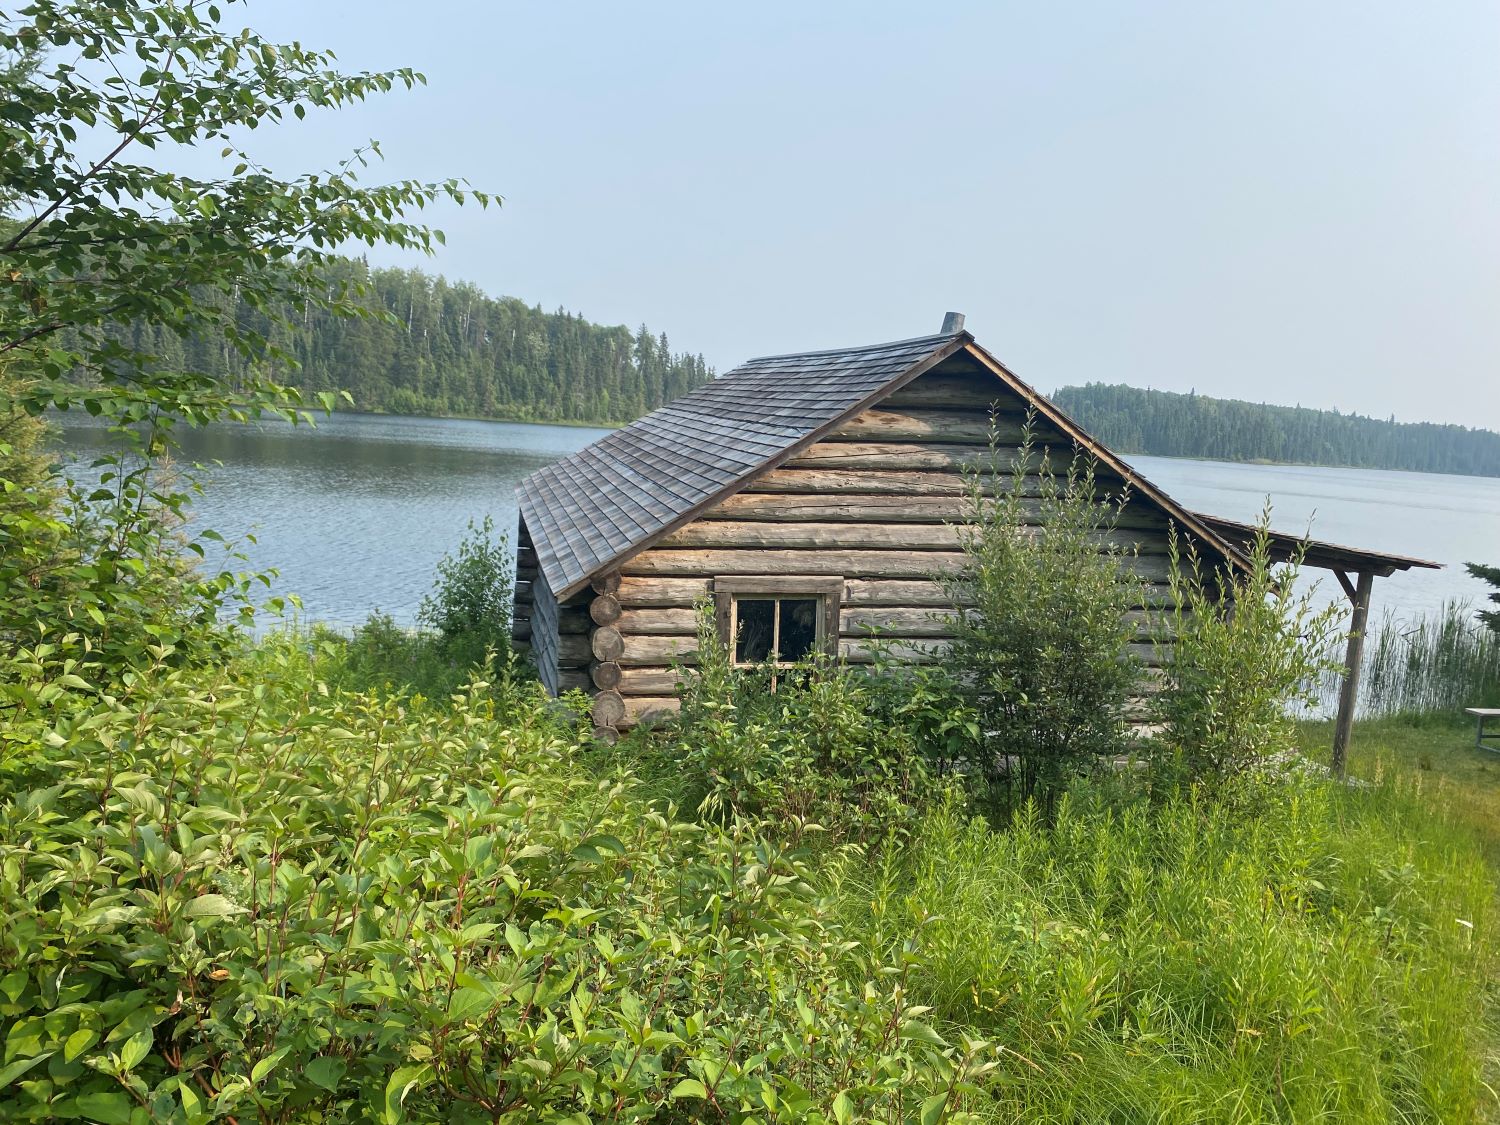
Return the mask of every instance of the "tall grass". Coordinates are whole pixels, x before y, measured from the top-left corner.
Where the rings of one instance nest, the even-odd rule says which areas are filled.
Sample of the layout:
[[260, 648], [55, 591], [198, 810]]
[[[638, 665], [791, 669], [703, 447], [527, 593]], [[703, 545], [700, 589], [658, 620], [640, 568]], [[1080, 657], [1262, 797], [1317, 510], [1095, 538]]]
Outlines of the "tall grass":
[[877, 863], [851, 862], [839, 884], [847, 922], [870, 947], [890, 948], [915, 937], [925, 956], [910, 981], [912, 1002], [933, 1007], [933, 1024], [1005, 1044], [1013, 1061], [984, 1109], [997, 1121], [1308, 1122], [1466, 1121], [1475, 1119], [1488, 1096], [1479, 1069], [1484, 984], [1494, 956], [1489, 931], [1494, 889], [1475, 840], [1405, 782], [1386, 781], [1366, 791], [1309, 783], [1291, 787], [1269, 815], [1251, 819], [1194, 799], [1117, 808], [1065, 800], [1052, 826], [1021, 816], [1004, 832], [948, 808], [932, 814], [909, 846]]
[[[1388, 611], [1379, 625], [1371, 630], [1366, 643], [1360, 689], [1361, 715], [1370, 719], [1457, 712], [1466, 706], [1500, 705], [1500, 635], [1477, 621], [1471, 606], [1465, 601], [1448, 601], [1438, 613], [1413, 621], [1400, 620]], [[1323, 685], [1323, 703], [1331, 709], [1338, 696], [1338, 676], [1330, 676]]]

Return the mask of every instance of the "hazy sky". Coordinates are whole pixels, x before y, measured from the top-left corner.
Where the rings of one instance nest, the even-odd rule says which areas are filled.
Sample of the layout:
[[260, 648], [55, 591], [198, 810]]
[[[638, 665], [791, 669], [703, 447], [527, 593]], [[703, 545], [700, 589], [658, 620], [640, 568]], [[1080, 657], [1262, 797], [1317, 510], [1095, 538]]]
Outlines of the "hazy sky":
[[[647, 324], [724, 370], [753, 355], [878, 341], [935, 332], [945, 309], [963, 310], [980, 342], [1042, 390], [1088, 379], [1500, 428], [1500, 5], [1491, 0], [1209, 3], [870, 3], [511, 3], [258, 0], [231, 13], [267, 33], [337, 50], [345, 67], [416, 66], [430, 85], [255, 137], [252, 150], [278, 173], [326, 166], [370, 135], [383, 141], [382, 178], [461, 176], [506, 198], [500, 210], [440, 211], [449, 246], [424, 267], [605, 323]], [[377, 263], [422, 264], [384, 250]]]

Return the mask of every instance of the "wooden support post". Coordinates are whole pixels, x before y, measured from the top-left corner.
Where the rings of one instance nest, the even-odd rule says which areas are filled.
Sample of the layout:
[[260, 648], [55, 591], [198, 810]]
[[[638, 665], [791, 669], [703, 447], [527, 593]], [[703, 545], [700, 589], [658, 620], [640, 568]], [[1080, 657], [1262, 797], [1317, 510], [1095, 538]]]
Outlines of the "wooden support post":
[[1346, 653], [1345, 668], [1341, 689], [1332, 756], [1330, 767], [1333, 774], [1342, 778], [1345, 771], [1348, 750], [1356, 708], [1364, 642], [1374, 578], [1373, 572], [1365, 571], [1358, 574], [1358, 584], [1352, 599], [1353, 609]]

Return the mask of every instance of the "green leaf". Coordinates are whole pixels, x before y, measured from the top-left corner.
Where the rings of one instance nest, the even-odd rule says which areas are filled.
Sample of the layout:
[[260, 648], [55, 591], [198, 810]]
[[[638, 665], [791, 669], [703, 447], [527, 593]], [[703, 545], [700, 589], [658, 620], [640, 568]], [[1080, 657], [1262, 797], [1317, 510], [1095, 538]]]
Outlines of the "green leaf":
[[939, 1048], [945, 1048], [949, 1045], [931, 1027], [917, 1020], [908, 1020], [902, 1023], [900, 1030], [900, 1037], [904, 1040], [915, 1041]]
[[79, 1096], [74, 1101], [75, 1108], [88, 1120], [106, 1125], [130, 1125], [134, 1102], [124, 1091], [90, 1092]]
[[150, 1054], [154, 1044], [154, 1032], [147, 1028], [131, 1036], [122, 1047], [120, 1054], [122, 1067], [126, 1071], [131, 1071]]
[[252, 1084], [258, 1083], [272, 1071], [290, 1051], [291, 1047], [282, 1047], [255, 1063], [251, 1070], [250, 1079]]
[[697, 1079], [691, 1078], [686, 1078], [679, 1081], [670, 1092], [670, 1097], [675, 1099], [680, 1098], [707, 1098], [708, 1092], [703, 1083]]
[[63, 1050], [63, 1057], [65, 1062], [71, 1062], [76, 1059], [99, 1039], [99, 1033], [96, 1029], [80, 1028], [71, 1034], [65, 1042]]
[[15, 1079], [24, 1074], [33, 1067], [51, 1057], [55, 1052], [50, 1050], [32, 1057], [18, 1060], [0, 1070], [0, 1089], [10, 1085]]
[[304, 1075], [313, 1083], [323, 1089], [331, 1091], [335, 1090], [347, 1068], [345, 1061], [341, 1058], [326, 1056], [320, 1056], [310, 1061], [304, 1069]]
[[382, 1118], [389, 1125], [393, 1125], [401, 1120], [402, 1116], [401, 1108], [407, 1096], [429, 1078], [432, 1072], [430, 1065], [424, 1064], [417, 1066], [399, 1067], [392, 1075], [386, 1087], [384, 1112]]
[[837, 1125], [849, 1125], [853, 1120], [854, 1107], [852, 1100], [846, 1091], [840, 1091], [833, 1100], [832, 1111]]
[[221, 894], [206, 894], [195, 897], [186, 905], [185, 914], [191, 918], [208, 918], [223, 917], [247, 912], [246, 908], [235, 903]]
[[920, 1110], [920, 1125], [937, 1125], [943, 1118], [948, 1098], [948, 1093], [944, 1092], [928, 1097], [922, 1102]]

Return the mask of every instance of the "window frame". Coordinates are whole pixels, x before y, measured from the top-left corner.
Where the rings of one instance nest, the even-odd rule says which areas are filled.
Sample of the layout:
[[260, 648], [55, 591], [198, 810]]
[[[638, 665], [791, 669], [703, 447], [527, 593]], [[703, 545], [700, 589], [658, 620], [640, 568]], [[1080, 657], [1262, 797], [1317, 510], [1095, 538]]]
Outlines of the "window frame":
[[[807, 576], [732, 575], [714, 577], [713, 586], [718, 634], [727, 647], [730, 663], [736, 667], [756, 667], [763, 662], [743, 663], [735, 659], [737, 614], [737, 603], [743, 596], [752, 600], [785, 600], [816, 599], [821, 603], [818, 618], [818, 635], [813, 651], [836, 657], [838, 653], [840, 618], [845, 583], [843, 577]], [[773, 667], [792, 667], [788, 662], [777, 660]]]

